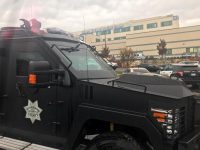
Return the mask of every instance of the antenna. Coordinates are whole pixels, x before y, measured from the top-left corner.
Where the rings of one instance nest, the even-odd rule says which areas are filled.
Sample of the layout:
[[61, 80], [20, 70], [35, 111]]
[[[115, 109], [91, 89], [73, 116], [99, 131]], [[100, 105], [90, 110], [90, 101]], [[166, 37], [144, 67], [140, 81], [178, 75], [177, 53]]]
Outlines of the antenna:
[[32, 8], [33, 10], [32, 5], [31, 3], [31, 5], [31, 20], [33, 17], [32, 10], [33, 12]]
[[[87, 46], [86, 53], [86, 65], [87, 69], [86, 67], [87, 71], [87, 81], [89, 81], [89, 76], [88, 63], [88, 54], [87, 50], [88, 52], [88, 48]], [[85, 17], [83, 16], [84, 30], [84, 41], [86, 44], [86, 35], [85, 32], [86, 34], [85, 29]]]

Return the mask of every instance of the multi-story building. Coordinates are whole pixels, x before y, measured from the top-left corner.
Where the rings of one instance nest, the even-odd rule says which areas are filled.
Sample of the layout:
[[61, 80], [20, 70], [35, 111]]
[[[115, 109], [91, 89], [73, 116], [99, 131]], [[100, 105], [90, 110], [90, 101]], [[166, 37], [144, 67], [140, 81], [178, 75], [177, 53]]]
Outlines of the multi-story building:
[[168, 16], [155, 17], [146, 19], [138, 20], [131, 20], [127, 22], [119, 24], [98, 28], [87, 30], [79, 33], [80, 37], [87, 43], [96, 47], [98, 51], [102, 51], [103, 47], [108, 46], [110, 51], [110, 55], [119, 55], [120, 51], [126, 47], [128, 47], [132, 49], [134, 53], [142, 53], [146, 56], [157, 56], [158, 52], [156, 48], [158, 43], [160, 39], [164, 39], [166, 41], [168, 50], [167, 53], [169, 55], [181, 55], [185, 53], [195, 53], [200, 52], [200, 26], [183, 27], [179, 27], [179, 17], [172, 15], [166, 15]]
[[166, 41], [167, 45], [166, 44], [167, 50], [167, 55], [171, 57], [172, 56], [178, 56], [190, 54], [196, 55], [194, 54], [200, 54], [200, 25], [196, 26], [182, 27], [173, 29], [161, 30], [150, 32], [146, 32], [135, 34], [127, 34], [126, 45], [126, 47], [131, 47], [134, 52], [138, 53], [142, 53], [146, 56], [154, 56], [158, 55], [158, 52], [157, 47], [159, 41], [160, 43], [160, 39], [164, 39]]

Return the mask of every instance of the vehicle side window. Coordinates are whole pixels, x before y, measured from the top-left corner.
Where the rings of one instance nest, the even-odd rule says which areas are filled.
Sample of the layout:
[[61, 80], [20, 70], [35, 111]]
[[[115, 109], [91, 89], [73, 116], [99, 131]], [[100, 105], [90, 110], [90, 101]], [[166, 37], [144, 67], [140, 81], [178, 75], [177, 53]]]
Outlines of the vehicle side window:
[[171, 66], [169, 66], [169, 71], [172, 71], [173, 69], [173, 67]]
[[172, 69], [172, 66], [168, 65], [170, 66], [166, 66], [164, 70], [167, 71], [172, 71], [173, 67]]
[[32, 61], [47, 61], [47, 58], [46, 60], [43, 54], [42, 56], [42, 54], [39, 50], [39, 46], [38, 46], [28, 43], [27, 45], [22, 47], [23, 48], [18, 49], [16, 53], [16, 76], [28, 76], [28, 70], [29, 62]]
[[169, 67], [170, 66], [166, 66], [164, 69], [164, 71], [168, 71]]

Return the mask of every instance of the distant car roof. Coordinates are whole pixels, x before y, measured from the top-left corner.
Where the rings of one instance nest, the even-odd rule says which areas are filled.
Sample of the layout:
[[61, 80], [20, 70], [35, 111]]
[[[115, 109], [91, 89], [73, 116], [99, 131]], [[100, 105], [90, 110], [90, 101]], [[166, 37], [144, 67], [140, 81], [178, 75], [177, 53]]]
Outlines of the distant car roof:
[[180, 63], [171, 64], [174, 66], [194, 66], [194, 67], [199, 65], [195, 64], [188, 64]]
[[131, 72], [136, 72], [145, 73], [149, 73], [149, 72], [146, 68], [138, 67], [136, 68], [129, 68]]
[[182, 64], [190, 64], [199, 63], [199, 61], [182, 61], [178, 63]]

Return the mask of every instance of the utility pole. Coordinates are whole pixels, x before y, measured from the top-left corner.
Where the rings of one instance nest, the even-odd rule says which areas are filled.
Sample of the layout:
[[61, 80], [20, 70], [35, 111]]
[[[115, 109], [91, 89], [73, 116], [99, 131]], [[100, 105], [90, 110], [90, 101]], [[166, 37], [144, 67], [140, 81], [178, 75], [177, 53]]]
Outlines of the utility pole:
[[85, 17], [83, 15], [83, 20], [84, 32], [84, 42], [86, 42], [86, 38], [85, 27]]
[[106, 36], [106, 32], [105, 35], [105, 48], [107, 48]]

